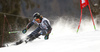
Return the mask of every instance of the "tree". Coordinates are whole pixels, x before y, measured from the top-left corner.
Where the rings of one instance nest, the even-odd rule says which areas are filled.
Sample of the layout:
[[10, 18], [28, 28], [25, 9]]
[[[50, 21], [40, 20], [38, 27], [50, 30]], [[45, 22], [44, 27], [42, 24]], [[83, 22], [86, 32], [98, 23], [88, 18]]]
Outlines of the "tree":
[[[1, 13], [0, 13], [0, 47], [2, 43], [1, 44], [2, 41], [1, 36], [2, 38], [2, 34], [3, 30], [2, 32], [3, 28], [4, 16], [4, 14], [1, 14], [4, 13], [12, 14], [16, 15], [20, 15], [21, 7], [21, 6], [24, 1], [26, 5], [26, 9], [30, 8], [29, 7], [33, 8], [34, 6], [34, 2], [31, 0], [0, 0], [0, 12], [3, 12]], [[9, 15], [6, 15], [8, 20], [11, 25], [11, 26], [13, 29], [14, 31], [16, 26], [20, 26], [20, 28], [21, 28], [23, 24], [26, 24], [21, 22], [22, 20], [23, 22], [27, 20], [28, 19], [22, 19], [21, 17]], [[13, 36], [8, 35], [8, 33], [5, 33], [8, 32], [9, 28], [7, 23], [5, 23], [5, 32], [4, 39], [5, 37], [6, 42], [12, 41], [16, 40], [15, 39], [14, 40], [15, 36], [17, 38], [18, 38], [17, 35], [11, 35]], [[14, 37], [13, 39], [10, 37]], [[25, 22], [28, 23], [28, 22], [29, 21]], [[15, 22], [19, 22], [19, 23], [17, 23]], [[20, 22], [22, 24], [19, 24]]]
[[28, 10], [29, 7], [33, 8], [35, 4], [34, 3], [32, 0], [0, 0], [1, 10], [1, 12], [12, 14], [14, 14], [18, 15], [20, 12], [22, 2], [25, 2], [26, 3], [26, 7]]

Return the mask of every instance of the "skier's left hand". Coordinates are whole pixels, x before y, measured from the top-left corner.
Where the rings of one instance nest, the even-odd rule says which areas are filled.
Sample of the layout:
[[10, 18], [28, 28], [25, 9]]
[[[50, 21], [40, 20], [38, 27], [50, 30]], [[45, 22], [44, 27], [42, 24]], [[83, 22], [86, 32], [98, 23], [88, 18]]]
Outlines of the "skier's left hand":
[[50, 34], [52, 29], [49, 31], [48, 31], [44, 38], [45, 40], [49, 39], [49, 34]]
[[46, 34], [44, 38], [46, 40], [50, 39], [49, 38], [49, 34]]

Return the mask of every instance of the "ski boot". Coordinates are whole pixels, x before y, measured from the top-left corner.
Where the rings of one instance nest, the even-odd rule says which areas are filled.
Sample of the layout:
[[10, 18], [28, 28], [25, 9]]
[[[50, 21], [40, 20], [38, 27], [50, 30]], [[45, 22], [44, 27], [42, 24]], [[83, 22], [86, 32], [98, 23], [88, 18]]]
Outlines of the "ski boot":
[[21, 41], [16, 42], [16, 45], [18, 45], [24, 42], [22, 41], [24, 40], [19, 40]]
[[31, 41], [35, 39], [35, 37], [29, 37], [31, 38], [28, 37], [25, 41], [25, 43], [31, 42]]

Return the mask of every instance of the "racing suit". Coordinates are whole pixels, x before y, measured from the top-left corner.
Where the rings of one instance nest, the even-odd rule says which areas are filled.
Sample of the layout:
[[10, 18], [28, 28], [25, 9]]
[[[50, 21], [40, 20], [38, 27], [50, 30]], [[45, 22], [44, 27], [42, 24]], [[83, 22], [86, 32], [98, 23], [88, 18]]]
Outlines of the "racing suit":
[[29, 29], [33, 24], [37, 24], [39, 26], [34, 30], [36, 31], [33, 31], [29, 36], [28, 34], [28, 38], [33, 38], [34, 39], [41, 35], [42, 35], [46, 36], [43, 38], [48, 39], [49, 37], [50, 32], [51, 34], [52, 26], [51, 28], [50, 23], [48, 19], [43, 17], [42, 21], [40, 22], [42, 23], [39, 23], [34, 20], [30, 23], [28, 24], [27, 29]]

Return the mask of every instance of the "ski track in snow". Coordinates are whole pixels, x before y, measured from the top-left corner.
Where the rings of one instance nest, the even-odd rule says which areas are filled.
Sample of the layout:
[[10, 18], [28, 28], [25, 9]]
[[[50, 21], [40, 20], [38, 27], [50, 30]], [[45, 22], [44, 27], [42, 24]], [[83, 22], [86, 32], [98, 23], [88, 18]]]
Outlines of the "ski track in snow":
[[[0, 48], [0, 51], [5, 52], [9, 52], [7, 51], [12, 52], [100, 52], [100, 32], [99, 30], [97, 31], [94, 30], [92, 24], [92, 22], [89, 22], [88, 25], [84, 24], [86, 25], [82, 24], [82, 25], [79, 31], [79, 32], [83, 30], [82, 29], [83, 27], [86, 29], [83, 29], [85, 32], [77, 33], [72, 29], [70, 28], [72, 27], [68, 27], [71, 25], [65, 24], [60, 24], [62, 23], [60, 20], [59, 22], [54, 25], [53, 24], [53, 29], [51, 34], [50, 35], [50, 39], [48, 40], [44, 40], [42, 35], [40, 38], [42, 39], [37, 39], [33, 41], [26, 44], [25, 43], [21, 44], [22, 45], [8, 47]], [[53, 32], [53, 36], [52, 34]]]

